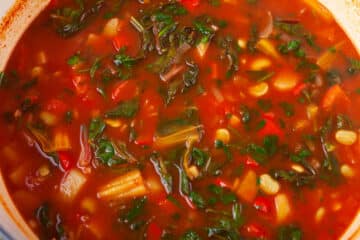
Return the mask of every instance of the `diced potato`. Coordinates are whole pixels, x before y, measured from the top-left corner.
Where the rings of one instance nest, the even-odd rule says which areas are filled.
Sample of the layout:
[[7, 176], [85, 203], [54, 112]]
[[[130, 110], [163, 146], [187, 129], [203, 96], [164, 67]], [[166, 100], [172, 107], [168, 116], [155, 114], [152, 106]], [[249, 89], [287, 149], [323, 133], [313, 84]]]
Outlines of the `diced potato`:
[[159, 179], [155, 177], [148, 177], [146, 180], [146, 186], [150, 193], [151, 192], [153, 194], [159, 193], [164, 191], [164, 188], [161, 183]]
[[54, 142], [54, 150], [59, 151], [68, 150], [72, 148], [70, 141], [70, 139], [67, 133], [62, 131], [59, 131], [55, 133]]
[[281, 60], [281, 57], [277, 51], [275, 47], [273, 42], [268, 39], [261, 39], [257, 42], [256, 47], [260, 52], [261, 52], [267, 55], [272, 57], [277, 60]]
[[321, 222], [321, 221], [323, 218], [325, 214], [325, 212], [326, 212], [324, 207], [321, 207], [316, 211], [315, 216], [315, 222], [317, 223]]
[[76, 169], [71, 170], [65, 174], [60, 184], [60, 192], [66, 200], [73, 200], [77, 195], [85, 184], [87, 180], [87, 179], [80, 171]]
[[278, 193], [280, 189], [280, 185], [279, 182], [274, 179], [268, 174], [262, 174], [260, 177], [260, 189], [265, 193], [270, 195], [274, 195]]
[[42, 121], [47, 125], [49, 126], [53, 126], [56, 125], [57, 121], [57, 117], [53, 114], [49, 112], [45, 111], [42, 111], [39, 116]]
[[271, 66], [272, 62], [268, 59], [263, 57], [261, 58], [259, 58], [255, 60], [251, 63], [251, 67], [250, 65], [251, 70], [256, 71], [260, 71], [265, 69]]
[[199, 58], [204, 58], [205, 55], [210, 45], [210, 43], [208, 42], [204, 43], [199, 43], [196, 47], [198, 54], [201, 57]]
[[109, 20], [108, 21], [105, 25], [103, 31], [103, 35], [106, 37], [111, 38], [115, 37], [118, 33], [120, 29], [122, 24], [121, 23], [120, 19], [117, 18], [113, 18]]
[[256, 97], [261, 97], [267, 94], [269, 90], [269, 86], [266, 82], [262, 82], [255, 85], [249, 87], [248, 91], [251, 96]]
[[256, 173], [252, 170], [247, 171], [242, 179], [238, 178], [235, 179], [232, 189], [239, 198], [247, 202], [252, 202], [255, 198], [258, 191], [257, 178], [257, 177]]
[[291, 207], [290, 203], [286, 194], [282, 193], [281, 193], [277, 195], [276, 195], [274, 199], [276, 212], [277, 220], [279, 223], [283, 222], [287, 220], [291, 213]]
[[219, 140], [226, 144], [230, 142], [230, 133], [227, 129], [223, 128], [219, 128], [221, 129], [217, 129], [215, 135], [216, 140]]
[[116, 178], [107, 184], [100, 188], [97, 193], [97, 197], [103, 200], [110, 201], [120, 201], [136, 197], [143, 196], [147, 194], [147, 189], [144, 184], [144, 181], [139, 170], [135, 169], [121, 176]]
[[282, 71], [275, 76], [273, 82], [273, 86], [279, 91], [280, 91], [284, 92], [293, 90], [295, 88], [299, 81], [299, 77], [296, 73], [288, 71]]
[[353, 145], [356, 141], [357, 140], [357, 136], [356, 132], [348, 130], [338, 130], [335, 134], [335, 138], [337, 142], [343, 145], [349, 146]]
[[343, 164], [340, 169], [341, 174], [345, 177], [350, 178], [351, 178], [355, 176], [355, 172], [353, 168], [350, 166], [346, 164]]
[[318, 15], [325, 20], [329, 22], [333, 20], [332, 14], [318, 1], [316, 0], [304, 0], [304, 3], [308, 5], [314, 13]]

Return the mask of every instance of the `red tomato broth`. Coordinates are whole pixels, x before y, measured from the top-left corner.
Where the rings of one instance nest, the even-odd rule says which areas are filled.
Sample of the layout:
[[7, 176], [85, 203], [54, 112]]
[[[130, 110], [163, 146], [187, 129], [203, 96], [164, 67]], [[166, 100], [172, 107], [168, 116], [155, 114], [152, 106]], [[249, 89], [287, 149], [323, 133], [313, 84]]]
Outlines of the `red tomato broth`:
[[[230, 222], [231, 229], [222, 229], [219, 234], [234, 234], [238, 237], [276, 239], [281, 226], [293, 227], [302, 232], [302, 239], [336, 239], [341, 235], [354, 217], [359, 206], [360, 196], [356, 179], [359, 173], [358, 157], [360, 142], [358, 134], [360, 115], [356, 107], [360, 99], [357, 68], [353, 74], [348, 73], [349, 59], [357, 59], [358, 55], [343, 32], [334, 21], [325, 21], [302, 2], [260, 0], [253, 4], [248, 1], [219, 1], [220, 6], [213, 6], [207, 1], [184, 1], [188, 14], [173, 17], [180, 27], [192, 26], [195, 18], [204, 14], [227, 22], [226, 26], [215, 31], [204, 57], [200, 56], [194, 43], [181, 59], [182, 70], [173, 77], [165, 80], [149, 68], [160, 58], [156, 49], [141, 56], [142, 35], [130, 24], [131, 16], [138, 18], [143, 13], [138, 9], [155, 9], [162, 1], [152, 1], [142, 4], [135, 1], [128, 1], [110, 16], [121, 21], [113, 37], [106, 36], [103, 29], [108, 22], [109, 11], [114, 11], [114, 1], [109, 1], [74, 35], [62, 37], [56, 31], [55, 9], [65, 6], [75, 8], [76, 4], [69, 0], [59, 3], [44, 12], [27, 31], [16, 48], [5, 72], [5, 77], [14, 82], [0, 89], [3, 101], [0, 110], [4, 115], [1, 134], [1, 169], [4, 173], [9, 191], [22, 214], [36, 233], [45, 238], [65, 236], [70, 239], [120, 239], [154, 238], [174, 239], [194, 234], [204, 239], [210, 234], [206, 229]], [[330, 48], [343, 41], [339, 56], [332, 62], [331, 69], [338, 71], [331, 80], [341, 88], [349, 99], [347, 107], [336, 97], [329, 111], [320, 108], [329, 87], [324, 70], [295, 69], [302, 58], [296, 58], [293, 52], [282, 54], [277, 46], [298, 39], [306, 54], [306, 60], [314, 64]], [[300, 36], [289, 35], [274, 25], [270, 38], [281, 60], [257, 47], [256, 52], [241, 47], [237, 40], [252, 40], [251, 27], [256, 24], [260, 33], [268, 25], [267, 12], [271, 12], [274, 21], [280, 19], [286, 23], [303, 25], [304, 32], [314, 34], [316, 49]], [[114, 195], [111, 201], [106, 200], [104, 187], [115, 179], [138, 170], [142, 173], [135, 186], [123, 179], [115, 184], [120, 187], [126, 184], [135, 188], [143, 183], [145, 189], [140, 196], [123, 198]], [[94, 140], [87, 136], [91, 149], [91, 161], [85, 170], [77, 165], [81, 147], [79, 140], [81, 126], [86, 126], [86, 131], [91, 131], [90, 123], [94, 118], [104, 122], [105, 128]], [[232, 36], [238, 68], [228, 76], [228, 58], [217, 42], [227, 35]], [[250, 203], [243, 199], [236, 181], [242, 183], [249, 172], [256, 173], [256, 195]], [[301, 174], [292, 168], [299, 164], [311, 183], [303, 182], [301, 187], [275, 176], [274, 169]], [[61, 189], [66, 175], [73, 171], [80, 173], [86, 181], [69, 198]], [[340, 167], [350, 168], [353, 174], [328, 172], [322, 169], [325, 144], [330, 150], [326, 154], [334, 155]], [[275, 81], [283, 70], [292, 73], [299, 79], [295, 86], [306, 84], [302, 88], [277, 89]], [[66, 135], [54, 151], [47, 151], [29, 126], [38, 129], [52, 145], [58, 132]], [[290, 212], [282, 221], [278, 221], [275, 198], [284, 193], [290, 205]], [[193, 155], [197, 148], [205, 159], [202, 166], [196, 166], [194, 154], [191, 164], [195, 172], [187, 172], [183, 157], [190, 148]], [[336, 141], [335, 133], [340, 130], [351, 130], [358, 138], [349, 147]], [[269, 175], [282, 187], [275, 193], [268, 193], [261, 184], [260, 177]], [[324, 126], [329, 115], [334, 119], [333, 124], [344, 124], [324, 136], [326, 144], [321, 142], [320, 126]], [[195, 85], [183, 88], [183, 75], [186, 70], [198, 68]], [[109, 111], [124, 103], [130, 104], [129, 116], [110, 116]], [[258, 156], [259, 151], [267, 151], [265, 141], [275, 136], [277, 143], [276, 153]], [[130, 67], [114, 63], [115, 53], [136, 60]], [[266, 83], [268, 87], [265, 94], [255, 95], [249, 89], [259, 83]], [[111, 161], [103, 161], [107, 156], [97, 154], [102, 148], [108, 151], [110, 145], [116, 153]], [[167, 193], [166, 185], [158, 175], [165, 174], [172, 177], [172, 193]], [[267, 59], [270, 65], [254, 71], [251, 64], [260, 59]], [[170, 100], [163, 96], [175, 81], [180, 83]], [[319, 107], [316, 117], [308, 117], [307, 109], [311, 104]], [[182, 189], [179, 174], [186, 174], [190, 190]], [[294, 160], [304, 148], [311, 154], [300, 160]], [[241, 216], [238, 220], [230, 214], [237, 206]], [[141, 208], [132, 219], [131, 213], [135, 203]], [[252, 76], [249, 70], [256, 74], [271, 74], [264, 79]], [[160, 173], [156, 166], [159, 161], [167, 173]], [[187, 130], [188, 134], [182, 142], [183, 135], [170, 135]], [[322, 207], [325, 213], [316, 220], [315, 215]], [[39, 52], [46, 55], [46, 61], [39, 60]], [[38, 215], [44, 214], [51, 220], [44, 224], [45, 219]], [[137, 110], [129, 102], [137, 99]], [[150, 160], [155, 151], [160, 157]], [[20, 198], [30, 195], [28, 203]], [[64, 231], [56, 231], [56, 226], [61, 226]], [[307, 79], [315, 71], [315, 79]], [[61, 158], [69, 163], [58, 164]], [[10, 74], [15, 70], [19, 79]], [[163, 145], [159, 145], [160, 139], [165, 139]], [[94, 2], [88, 1], [86, 8]], [[40, 73], [33, 68], [40, 67]], [[315, 176], [310, 173], [314, 168]]]

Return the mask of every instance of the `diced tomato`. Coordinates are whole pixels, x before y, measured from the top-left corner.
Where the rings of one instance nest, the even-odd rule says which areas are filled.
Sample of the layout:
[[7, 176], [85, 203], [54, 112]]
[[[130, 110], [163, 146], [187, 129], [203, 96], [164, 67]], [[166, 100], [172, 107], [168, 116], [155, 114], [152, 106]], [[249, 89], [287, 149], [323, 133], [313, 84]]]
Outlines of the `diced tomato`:
[[229, 188], [229, 189], [231, 188], [231, 184], [218, 177], [218, 178], [215, 179], [214, 184], [221, 187], [225, 188]]
[[51, 0], [49, 4], [48, 3], [48, 8], [51, 9], [56, 8], [58, 6], [59, 2], [59, 0]]
[[258, 224], [254, 223], [250, 223], [243, 226], [243, 231], [245, 236], [253, 238], [266, 238], [267, 236], [267, 234], [264, 228]]
[[275, 135], [282, 139], [284, 138], [284, 131], [280, 128], [278, 124], [276, 124], [273, 120], [267, 119], [265, 119], [265, 126], [261, 129], [258, 132], [259, 136], [264, 137], [268, 135]]
[[247, 155], [246, 157], [245, 164], [246, 166], [253, 167], [259, 167], [259, 163], [254, 160], [254, 159]]
[[271, 112], [267, 112], [263, 114], [263, 117], [266, 119], [272, 120], [272, 122], [275, 118], [275, 113]]
[[268, 198], [260, 196], [254, 200], [254, 201], [253, 205], [255, 209], [259, 210], [259, 211], [267, 214], [271, 212], [272, 207], [271, 202]]
[[61, 114], [65, 113], [67, 109], [67, 105], [62, 101], [58, 99], [54, 98], [52, 98], [45, 104], [44, 109], [47, 111], [49, 111], [60, 115]]
[[129, 100], [135, 97], [137, 93], [137, 87], [136, 83], [132, 80], [125, 80], [127, 81], [123, 81], [116, 84], [113, 89], [111, 95], [112, 100], [116, 102], [127, 100]]
[[162, 101], [161, 97], [155, 91], [151, 90], [144, 93], [141, 98], [140, 105], [140, 109], [139, 113], [136, 118], [135, 129], [137, 134], [139, 134], [135, 140], [135, 144], [142, 146], [147, 145], [152, 145], [154, 137], [157, 126], [159, 115], [159, 106], [161, 105]]
[[148, 225], [147, 230], [147, 240], [160, 240], [162, 235], [163, 231], [160, 226], [157, 223], [153, 222], [152, 222]]
[[68, 171], [69, 170], [74, 166], [75, 160], [71, 154], [67, 151], [59, 151], [58, 154], [58, 156], [60, 164], [64, 171]]
[[117, 35], [117, 36], [113, 38], [112, 42], [114, 47], [116, 51], [118, 51], [122, 48], [130, 46], [129, 45], [129, 41], [127, 37], [126, 38], [125, 34], [120, 34], [122, 35]]
[[85, 74], [80, 74], [82, 75], [77, 75], [73, 76], [72, 81], [74, 86], [77, 93], [77, 94], [82, 95], [86, 93], [89, 89], [90, 76]]
[[195, 7], [196, 7], [200, 5], [200, 0], [180, 0], [180, 3], [186, 8], [191, 11], [195, 9]]
[[214, 62], [214, 63], [211, 64], [211, 78], [214, 79], [218, 79], [219, 77], [218, 68], [218, 64]]

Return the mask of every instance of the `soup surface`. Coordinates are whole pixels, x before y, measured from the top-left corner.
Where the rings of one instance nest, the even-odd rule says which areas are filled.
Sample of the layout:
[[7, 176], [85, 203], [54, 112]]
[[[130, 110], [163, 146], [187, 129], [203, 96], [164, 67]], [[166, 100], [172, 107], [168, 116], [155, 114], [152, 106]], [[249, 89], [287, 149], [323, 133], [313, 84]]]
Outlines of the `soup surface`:
[[14, 201], [31, 228], [43, 239], [181, 239], [185, 240], [206, 239], [337, 239], [353, 219], [360, 204], [359, 158], [360, 152], [359, 124], [360, 120], [360, 62], [354, 48], [328, 12], [321, 5], [309, 0], [237, 0], [123, 1], [119, 0], [75, 1], [54, 1], [30, 27], [17, 46], [5, 71], [0, 72], [1, 119], [0, 140], [1, 168]]

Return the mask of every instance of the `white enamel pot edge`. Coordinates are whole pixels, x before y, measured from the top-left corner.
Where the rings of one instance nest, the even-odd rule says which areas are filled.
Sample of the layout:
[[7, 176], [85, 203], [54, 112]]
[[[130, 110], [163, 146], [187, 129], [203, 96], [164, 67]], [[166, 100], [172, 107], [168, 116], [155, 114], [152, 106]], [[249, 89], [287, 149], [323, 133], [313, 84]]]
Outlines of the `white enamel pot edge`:
[[[20, 38], [22, 34], [37, 15], [46, 7], [50, 0], [1, 0], [0, 4], [0, 71], [4, 69], [11, 53]], [[0, 173], [0, 239], [37, 239], [37, 238], [23, 219], [13, 203], [5, 185], [1, 171]], [[319, 0], [333, 15], [336, 20], [346, 33], [360, 54], [360, 0]], [[360, 210], [358, 208], [356, 217], [341, 237], [340, 240], [355, 240], [360, 239]], [[1, 16], [6, 13], [2, 18]]]

